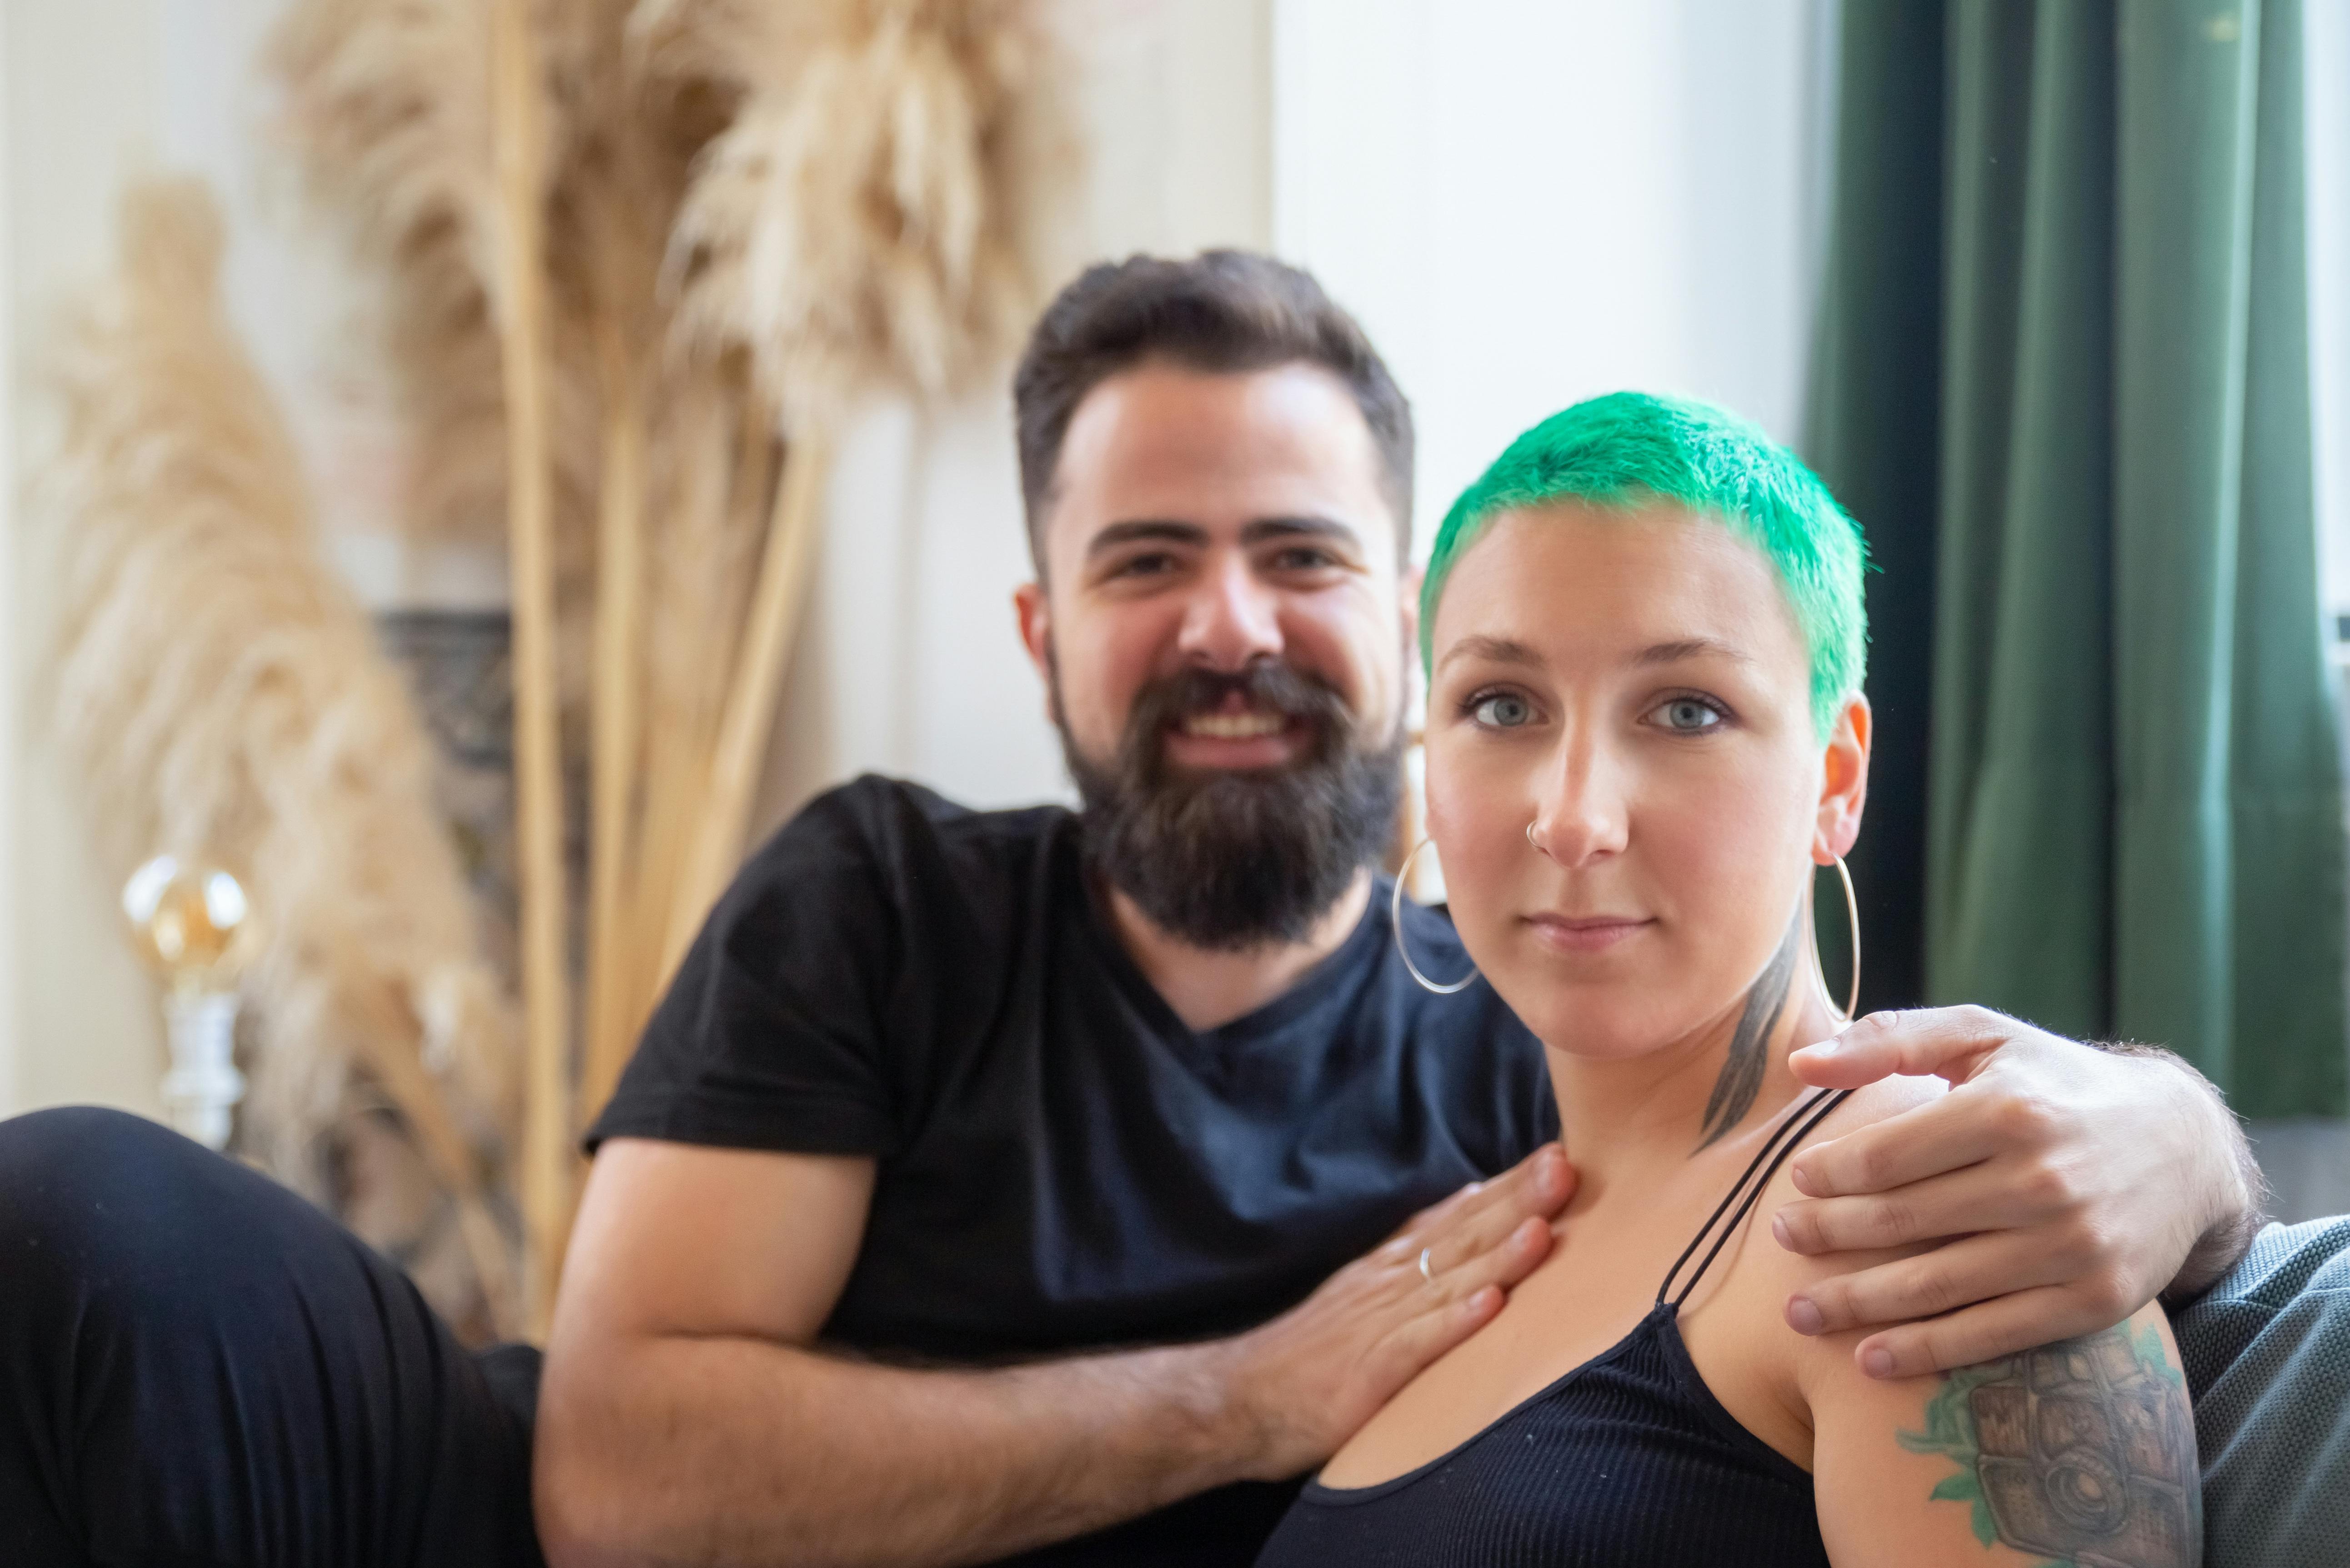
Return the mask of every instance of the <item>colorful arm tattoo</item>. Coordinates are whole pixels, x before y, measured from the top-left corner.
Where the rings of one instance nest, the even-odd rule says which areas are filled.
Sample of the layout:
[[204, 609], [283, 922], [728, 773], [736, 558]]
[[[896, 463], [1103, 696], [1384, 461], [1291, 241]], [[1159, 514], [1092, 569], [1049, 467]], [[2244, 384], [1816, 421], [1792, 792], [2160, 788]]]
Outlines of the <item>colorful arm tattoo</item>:
[[1914, 1452], [1943, 1454], [1961, 1468], [1933, 1489], [1931, 1499], [1970, 1504], [1974, 1534], [1987, 1548], [1997, 1542], [2081, 1568], [2195, 1568], [2202, 1560], [2202, 1523], [2197, 1446], [2188, 1391], [2153, 1326], [2126, 1324], [1949, 1375], [1925, 1408], [1925, 1432], [1898, 1432], [1901, 1446]]

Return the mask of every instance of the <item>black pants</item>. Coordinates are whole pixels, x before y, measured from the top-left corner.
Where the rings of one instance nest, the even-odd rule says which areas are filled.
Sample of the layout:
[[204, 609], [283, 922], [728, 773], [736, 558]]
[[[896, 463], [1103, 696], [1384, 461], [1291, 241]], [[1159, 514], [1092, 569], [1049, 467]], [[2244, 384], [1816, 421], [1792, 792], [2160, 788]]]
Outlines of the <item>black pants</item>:
[[507, 1349], [478, 1360], [462, 1350], [399, 1270], [293, 1193], [155, 1125], [120, 1113], [72, 1108], [0, 1121], [0, 1563], [11, 1568], [536, 1568], [528, 1486], [536, 1353]]

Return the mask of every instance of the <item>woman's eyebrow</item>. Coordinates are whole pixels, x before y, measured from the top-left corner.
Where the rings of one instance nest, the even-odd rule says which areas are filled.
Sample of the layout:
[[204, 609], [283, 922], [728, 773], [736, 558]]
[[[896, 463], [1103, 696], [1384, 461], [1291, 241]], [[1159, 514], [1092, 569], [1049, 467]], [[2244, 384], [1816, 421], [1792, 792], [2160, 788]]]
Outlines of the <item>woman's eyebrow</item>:
[[1739, 663], [1752, 663], [1752, 657], [1733, 646], [1710, 638], [1699, 637], [1655, 644], [1636, 654], [1629, 663], [1636, 667], [1646, 667], [1677, 662], [1689, 659], [1709, 656], [1727, 659]]
[[1435, 667], [1440, 670], [1459, 657], [1473, 657], [1499, 663], [1537, 669], [1543, 661], [1531, 645], [1513, 639], [1478, 635], [1463, 638], [1448, 648]]

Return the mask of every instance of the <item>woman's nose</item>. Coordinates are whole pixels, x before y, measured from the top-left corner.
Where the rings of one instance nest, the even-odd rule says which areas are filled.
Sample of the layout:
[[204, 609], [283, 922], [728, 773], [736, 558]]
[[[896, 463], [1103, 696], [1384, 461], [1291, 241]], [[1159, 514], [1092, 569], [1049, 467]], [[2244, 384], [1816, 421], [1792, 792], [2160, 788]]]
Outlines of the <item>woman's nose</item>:
[[1563, 867], [1575, 867], [1621, 851], [1627, 842], [1628, 815], [1618, 770], [1597, 744], [1569, 741], [1546, 789], [1540, 794], [1525, 836], [1534, 849]]
[[1274, 594], [1254, 576], [1244, 558], [1234, 557], [1204, 573], [1187, 605], [1178, 645], [1186, 660], [1224, 672], [1241, 670], [1256, 658], [1279, 655], [1284, 647]]

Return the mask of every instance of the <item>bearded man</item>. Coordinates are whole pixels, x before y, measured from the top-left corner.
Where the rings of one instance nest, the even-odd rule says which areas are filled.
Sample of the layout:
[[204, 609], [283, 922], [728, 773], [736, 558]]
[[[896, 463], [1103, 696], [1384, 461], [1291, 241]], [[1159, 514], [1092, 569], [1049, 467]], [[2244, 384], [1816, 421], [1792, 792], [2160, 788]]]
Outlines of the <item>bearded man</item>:
[[[1485, 986], [1432, 996], [1399, 964], [1378, 861], [1396, 814], [1408, 691], [1411, 418], [1371, 345], [1306, 275], [1263, 257], [1220, 253], [1093, 268], [1053, 302], [1023, 358], [1014, 399], [1035, 577], [1016, 605], [1083, 805], [974, 814], [914, 785], [866, 778], [816, 800], [750, 860], [702, 932], [600, 1121], [536, 1410], [536, 1520], [556, 1568], [629, 1564], [1246, 1564], [1305, 1473], [1408, 1379], [1484, 1323], [1546, 1251], [1573, 1188], [1537, 1044]], [[530, 1561], [531, 1357], [465, 1358], [392, 1269], [261, 1181], [146, 1127], [79, 1112], [0, 1127], [0, 1252], [17, 1272], [0, 1318], [0, 1552], [13, 1563], [484, 1563]], [[1864, 1343], [1895, 1375], [1963, 1365], [2106, 1325], [2167, 1287], [2208, 1283], [2242, 1247], [2252, 1199], [2232, 1122], [2198, 1078], [2168, 1060], [2100, 1053], [1973, 1010], [1878, 1018], [1849, 1030], [1826, 1070], [1852, 1082], [1898, 1068], [1964, 1080], [1888, 1141], [1867, 1131], [1810, 1149], [1782, 1242], [1814, 1252], [1971, 1232], [1940, 1251], [1846, 1277], [1788, 1306], [1796, 1331], [1887, 1325]], [[1432, 973], [1467, 968], [1444, 916], [1406, 905], [1402, 935]]]

